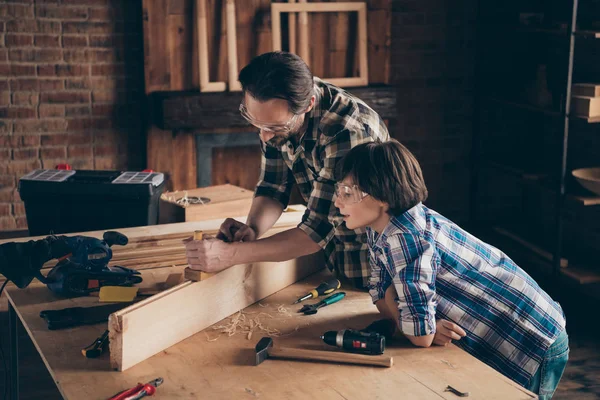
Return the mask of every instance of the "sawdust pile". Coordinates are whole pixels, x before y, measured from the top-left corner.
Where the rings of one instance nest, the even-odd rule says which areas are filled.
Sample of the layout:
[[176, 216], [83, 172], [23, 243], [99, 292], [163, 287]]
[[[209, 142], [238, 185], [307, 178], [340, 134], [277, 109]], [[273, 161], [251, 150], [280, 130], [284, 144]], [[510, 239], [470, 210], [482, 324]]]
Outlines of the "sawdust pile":
[[[299, 324], [291, 333], [283, 334], [278, 328], [273, 328], [268, 326], [265, 320], [275, 318], [267, 312], [254, 313], [246, 312], [241, 310], [230, 318], [228, 323], [213, 326], [212, 329], [218, 331], [219, 335], [212, 339], [206, 331], [207, 341], [214, 341], [218, 340], [220, 336], [225, 334], [229, 337], [239, 334], [246, 335], [246, 339], [250, 340], [255, 332], [259, 332], [266, 336], [275, 337], [279, 337], [291, 335], [299, 329]], [[277, 307], [278, 316], [289, 317], [295, 316], [282, 304]], [[265, 304], [257, 303], [262, 308], [266, 308]]]

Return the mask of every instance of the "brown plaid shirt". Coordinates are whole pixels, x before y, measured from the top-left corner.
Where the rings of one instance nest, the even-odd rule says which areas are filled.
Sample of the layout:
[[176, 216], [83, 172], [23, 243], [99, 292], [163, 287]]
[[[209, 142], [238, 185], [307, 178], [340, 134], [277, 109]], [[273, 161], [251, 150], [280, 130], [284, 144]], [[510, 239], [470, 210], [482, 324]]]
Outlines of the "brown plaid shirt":
[[262, 151], [261, 175], [255, 192], [255, 196], [268, 196], [280, 202], [285, 208], [288, 204], [291, 190], [294, 181], [307, 204], [307, 209], [298, 227], [308, 234], [311, 238], [323, 248], [329, 269], [353, 280], [356, 285], [366, 287], [370, 275], [365, 230], [347, 230], [338, 209], [334, 205], [335, 164], [354, 146], [378, 138], [384, 141], [389, 139], [388, 130], [380, 116], [363, 102], [345, 91], [315, 77], [315, 93], [316, 99], [314, 107], [306, 116], [308, 124], [304, 133], [299, 135], [300, 139], [293, 138], [278, 148], [261, 143]]

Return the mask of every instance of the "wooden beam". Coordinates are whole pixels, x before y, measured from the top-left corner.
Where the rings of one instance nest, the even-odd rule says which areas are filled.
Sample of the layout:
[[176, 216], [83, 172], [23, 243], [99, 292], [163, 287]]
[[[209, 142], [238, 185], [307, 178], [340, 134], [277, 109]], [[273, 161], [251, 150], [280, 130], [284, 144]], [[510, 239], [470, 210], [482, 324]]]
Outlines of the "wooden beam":
[[119, 371], [123, 371], [189, 337], [242, 309], [266, 297], [323, 268], [324, 255], [320, 253], [281, 263], [266, 262], [234, 266], [215, 275], [209, 279], [198, 282], [187, 281], [173, 288], [111, 315], [109, 318], [111, 367]]
[[[217, 132], [224, 128], [233, 128], [245, 131], [252, 130], [251, 126], [242, 118], [238, 111], [241, 100], [240, 94], [227, 92], [217, 93], [177, 92], [158, 92], [153, 94], [154, 109], [158, 110], [155, 123], [163, 130], [197, 130]], [[380, 86], [358, 87], [347, 89], [350, 93], [359, 98], [372, 108], [384, 119], [397, 119], [396, 98], [396, 89], [392, 86]]]

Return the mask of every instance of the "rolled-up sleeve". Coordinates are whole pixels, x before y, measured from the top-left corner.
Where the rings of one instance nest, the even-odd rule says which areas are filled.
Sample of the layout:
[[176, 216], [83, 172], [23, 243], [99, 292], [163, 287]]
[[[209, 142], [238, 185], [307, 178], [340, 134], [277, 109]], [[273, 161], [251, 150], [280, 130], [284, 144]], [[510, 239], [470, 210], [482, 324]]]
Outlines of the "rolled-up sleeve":
[[404, 235], [395, 235], [389, 238], [388, 258], [392, 258], [388, 264], [392, 270], [393, 281], [398, 297], [398, 306], [400, 313], [399, 325], [403, 333], [413, 336], [422, 336], [436, 333], [436, 323], [435, 319], [436, 305], [434, 300], [435, 292], [436, 259], [434, 249], [431, 244], [421, 237], [406, 234]]
[[262, 196], [269, 197], [281, 203], [284, 208], [288, 205], [291, 191], [294, 181], [292, 173], [283, 159], [280, 151], [273, 147], [261, 143], [262, 156], [261, 161], [261, 171], [258, 183], [255, 190], [255, 197]]

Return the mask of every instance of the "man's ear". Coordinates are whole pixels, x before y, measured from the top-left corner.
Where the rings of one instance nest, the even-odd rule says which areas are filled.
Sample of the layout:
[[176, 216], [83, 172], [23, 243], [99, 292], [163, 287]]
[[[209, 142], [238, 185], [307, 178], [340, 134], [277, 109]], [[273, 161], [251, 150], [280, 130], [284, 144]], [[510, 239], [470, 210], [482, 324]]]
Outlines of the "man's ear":
[[311, 98], [310, 103], [308, 107], [305, 111], [305, 113], [306, 113], [310, 112], [313, 108], [315, 103], [316, 98], [314, 94]]

